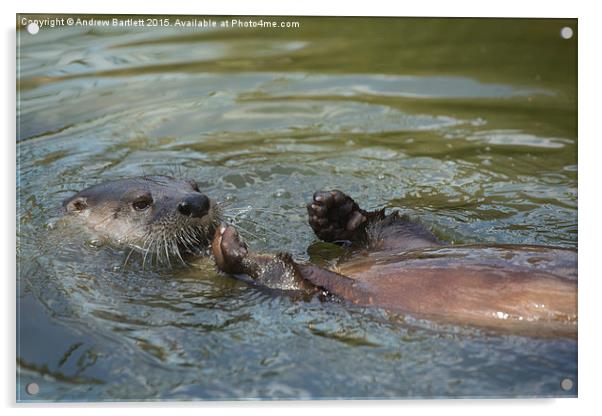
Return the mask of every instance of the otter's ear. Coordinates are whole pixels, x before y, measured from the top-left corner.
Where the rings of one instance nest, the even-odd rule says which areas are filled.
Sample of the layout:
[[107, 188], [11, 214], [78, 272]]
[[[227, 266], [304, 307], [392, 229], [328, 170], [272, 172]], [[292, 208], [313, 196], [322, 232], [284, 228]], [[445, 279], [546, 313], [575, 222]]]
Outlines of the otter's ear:
[[85, 197], [75, 197], [69, 200], [65, 201], [64, 206], [67, 212], [80, 212], [84, 210], [88, 207], [87, 200]]

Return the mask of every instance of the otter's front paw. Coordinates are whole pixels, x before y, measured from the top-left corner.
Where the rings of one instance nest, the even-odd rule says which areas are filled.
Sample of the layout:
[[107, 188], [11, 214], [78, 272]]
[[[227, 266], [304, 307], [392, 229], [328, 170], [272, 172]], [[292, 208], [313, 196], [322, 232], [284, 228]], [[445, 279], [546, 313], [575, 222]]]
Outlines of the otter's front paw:
[[361, 210], [352, 198], [338, 190], [332, 190], [330, 191], [319, 191], [313, 194], [313, 201], [307, 204], [307, 208], [309, 216], [309, 223], [318, 238], [324, 241], [332, 242], [338, 240], [358, 240], [360, 231], [364, 228], [362, 226], [367, 220], [365, 211]]
[[216, 231], [212, 244], [212, 252], [218, 268], [227, 273], [234, 274], [243, 272], [243, 261], [248, 253], [247, 245], [242, 240], [237, 231], [233, 226], [227, 225], [221, 225]]

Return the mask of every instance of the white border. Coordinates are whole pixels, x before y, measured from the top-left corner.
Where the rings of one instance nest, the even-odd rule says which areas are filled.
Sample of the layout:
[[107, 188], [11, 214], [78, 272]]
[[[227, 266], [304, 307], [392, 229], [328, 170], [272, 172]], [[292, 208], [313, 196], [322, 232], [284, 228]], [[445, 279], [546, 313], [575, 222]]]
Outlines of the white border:
[[[10, 408], [6, 414], [41, 412], [47, 415], [82, 415], [82, 408], [88, 408], [84, 414], [96, 415], [123, 409], [133, 413], [164, 415], [166, 408], [177, 408], [178, 415], [197, 414], [205, 410], [215, 414], [229, 413], [235, 409], [252, 414], [280, 414], [284, 410], [291, 414], [331, 413], [343, 408], [346, 414], [364, 414], [374, 408], [381, 414], [398, 414], [415, 411], [451, 415], [481, 415], [485, 412], [490, 415], [520, 412], [541, 413], [548, 415], [587, 414], [600, 411], [600, 386], [601, 324], [600, 301], [602, 275], [596, 263], [601, 259], [599, 237], [602, 233], [599, 219], [602, 208], [600, 193], [600, 166], [602, 134], [597, 121], [601, 118], [600, 63], [600, 15], [595, 12], [594, 2], [556, 1], [533, 2], [510, 0], [494, 2], [461, 0], [400, 2], [381, 0], [353, 3], [349, 1], [303, 0], [287, 2], [282, 0], [234, 0], [197, 3], [183, 0], [170, 0], [163, 2], [108, 0], [100, 2], [75, 2], [67, 0], [24, 0], [12, 5], [1, 4], [4, 34], [3, 51], [3, 124], [6, 128], [2, 143], [2, 177], [0, 195], [5, 196], [0, 204], [3, 234], [1, 255], [6, 272], [2, 275], [4, 286], [3, 340], [0, 344], [5, 365], [0, 378], [1, 404]], [[579, 399], [513, 400], [465, 400], [354, 402], [298, 402], [178, 403], [67, 405], [15, 405], [15, 194], [15, 13], [56, 13], [92, 13], [267, 15], [365, 15], [501, 17], [579, 17], [579, 251], [580, 305], [579, 360]]]
[[284, 1], [280, 0], [264, 0], [253, 2], [246, 0], [231, 0], [199, 3], [195, 4], [185, 0], [172, 0], [161, 2], [107, 0], [102, 2], [76, 2], [65, 0], [28, 0], [19, 2], [17, 13], [46, 13], [57, 12], [89, 13], [152, 14], [178, 14], [267, 15], [317, 15], [350, 16], [436, 16], [449, 17], [453, 16], [466, 17], [545, 17], [568, 18], [577, 17], [578, 11], [585, 9], [572, 2], [553, 0], [533, 4], [522, 0], [506, 0], [498, 2], [490, 2], [485, 6], [483, 1], [469, 0], [443, 1], [424, 0], [413, 2], [395, 2], [384, 0], [372, 0], [368, 2], [337, 1], [327, 0]]

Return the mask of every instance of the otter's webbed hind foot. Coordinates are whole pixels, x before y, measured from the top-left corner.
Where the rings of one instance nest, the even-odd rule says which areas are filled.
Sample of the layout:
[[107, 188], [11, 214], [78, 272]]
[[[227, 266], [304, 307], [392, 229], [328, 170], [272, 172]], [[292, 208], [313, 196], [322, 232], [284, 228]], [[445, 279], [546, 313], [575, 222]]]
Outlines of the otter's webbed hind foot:
[[355, 301], [371, 302], [361, 290], [357, 290], [355, 280], [332, 271], [310, 264], [304, 264], [296, 263], [290, 254], [283, 253], [275, 254], [262, 254], [250, 252], [234, 227], [221, 225], [216, 232], [212, 247], [218, 269], [229, 274], [248, 276], [258, 285], [266, 289], [270, 289], [285, 293], [295, 298], [308, 300], [317, 294], [320, 300], [336, 300], [340, 294], [343, 298], [349, 298]]
[[350, 241], [353, 245], [365, 248], [373, 251], [393, 249], [408, 250], [417, 248], [437, 246], [442, 244], [431, 232], [420, 224], [397, 212], [386, 215], [384, 209], [370, 212], [361, 209], [353, 199], [339, 190], [319, 191], [314, 194], [313, 199], [307, 206], [309, 217], [309, 223], [318, 238], [324, 241], [333, 242]]
[[307, 209], [309, 217], [309, 223], [317, 237], [326, 242], [345, 241], [358, 242], [366, 239], [366, 227], [371, 220], [385, 218], [384, 210], [372, 212], [363, 211], [352, 198], [339, 190], [332, 190], [330, 191], [318, 191], [314, 193], [312, 201], [307, 205]]
[[212, 246], [212, 252], [218, 269], [226, 273], [236, 275], [245, 275], [250, 278], [258, 285], [267, 288], [287, 292], [295, 295], [310, 296], [321, 291], [320, 289], [304, 278], [301, 266], [295, 262], [290, 254], [283, 253], [273, 254], [263, 254], [251, 252], [234, 227], [230, 225], [221, 225], [216, 231]]
[[246, 243], [242, 240], [234, 227], [221, 225], [216, 231], [212, 244], [212, 253], [216, 262], [217, 268], [229, 274], [245, 273], [245, 266], [244, 262], [248, 255], [248, 249]]

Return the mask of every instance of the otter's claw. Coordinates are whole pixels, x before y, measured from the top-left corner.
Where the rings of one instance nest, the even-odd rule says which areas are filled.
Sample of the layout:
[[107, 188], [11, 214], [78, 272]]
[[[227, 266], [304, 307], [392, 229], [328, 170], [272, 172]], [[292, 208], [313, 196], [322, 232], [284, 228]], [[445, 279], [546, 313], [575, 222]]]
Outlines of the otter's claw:
[[312, 202], [307, 204], [307, 208], [309, 217], [308, 221], [317, 236], [322, 240], [330, 242], [340, 240], [355, 240], [361, 227], [367, 220], [365, 213], [351, 197], [338, 190], [320, 191], [314, 193]]

